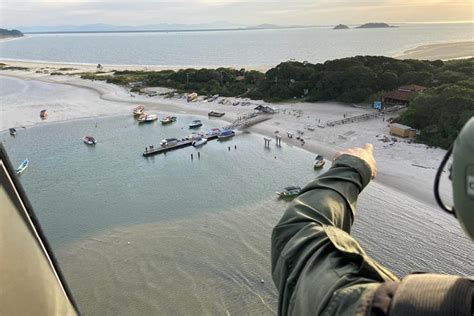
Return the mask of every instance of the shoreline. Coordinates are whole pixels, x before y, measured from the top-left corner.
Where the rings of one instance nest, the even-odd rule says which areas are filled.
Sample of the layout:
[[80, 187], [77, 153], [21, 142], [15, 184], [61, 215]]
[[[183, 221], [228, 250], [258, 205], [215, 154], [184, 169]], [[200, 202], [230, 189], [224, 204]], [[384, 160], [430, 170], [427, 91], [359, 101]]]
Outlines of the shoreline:
[[[376, 119], [332, 127], [318, 128], [316, 123], [341, 118], [345, 115], [350, 116], [368, 113], [371, 109], [353, 107], [349, 105], [335, 102], [316, 103], [288, 102], [272, 104], [261, 101], [248, 100], [252, 106], [235, 106], [197, 101], [188, 104], [183, 98], [174, 98], [168, 99], [160, 96], [150, 97], [137, 95], [133, 98], [125, 88], [112, 84], [82, 79], [71, 76], [53, 76], [24, 71], [0, 71], [0, 76], [11, 77], [23, 80], [34, 80], [52, 84], [65, 85], [94, 92], [95, 97], [90, 97], [84, 108], [70, 107], [62, 111], [67, 114], [57, 117], [53, 107], [49, 108], [50, 116], [47, 123], [62, 122], [78, 119], [127, 115], [138, 104], [143, 104], [151, 113], [167, 114], [183, 114], [207, 117], [207, 113], [211, 110], [226, 112], [225, 116], [218, 119], [227, 122], [231, 122], [241, 116], [252, 112], [256, 104], [270, 105], [279, 109], [280, 113], [274, 114], [271, 119], [249, 128], [248, 131], [273, 139], [271, 145], [273, 149], [276, 130], [280, 134], [285, 145], [299, 148], [315, 154], [321, 154], [330, 160], [337, 150], [362, 145], [368, 142], [373, 143], [378, 164], [378, 175], [375, 181], [388, 186], [433, 206], [436, 206], [432, 193], [432, 184], [437, 166], [446, 152], [442, 149], [430, 148], [422, 144], [409, 144], [402, 139], [388, 144], [380, 141], [382, 136], [389, 136], [386, 120]], [[93, 98], [97, 98], [110, 104], [114, 111], [109, 113], [106, 109], [98, 109]], [[304, 146], [295, 138], [286, 137], [288, 131], [297, 135], [297, 130], [304, 131]], [[15, 124], [6, 113], [3, 131]], [[36, 118], [37, 122], [31, 122], [25, 126], [31, 127], [43, 123]], [[449, 183], [442, 183], [442, 191], [449, 192]], [[244, 100], [237, 98], [226, 98], [230, 103]], [[306, 129], [310, 125], [315, 126], [313, 130]], [[387, 115], [388, 118], [397, 114]], [[421, 169], [418, 165], [426, 167]]]
[[441, 43], [429, 43], [402, 50], [392, 55], [393, 58], [402, 59], [432, 60], [444, 60], [465, 59], [474, 57], [474, 41], [470, 40], [464, 40], [466, 41], [461, 41]]
[[[391, 53], [388, 57], [400, 59], [435, 60], [440, 59], [445, 61], [450, 60], [471, 58], [474, 57], [474, 41], [470, 40], [440, 43], [427, 43], [402, 49], [396, 52]], [[13, 67], [20, 67], [31, 68], [35, 71], [43, 70], [60, 71], [66, 74], [71, 74], [85, 72], [97, 72], [97, 64], [89, 63], [72, 62], [50, 61], [0, 58], [0, 62]], [[277, 65], [148, 65], [126, 64], [101, 64], [103, 67], [102, 72], [131, 70], [132, 71], [154, 71], [171, 70], [176, 71], [189, 68], [200, 69], [205, 68], [209, 69], [228, 68], [252, 70], [263, 72], [267, 71]], [[20, 39], [27, 37], [27, 36], [15, 38], [7, 38], [0, 41], [6, 41]], [[62, 68], [75, 68], [68, 70], [59, 70]]]
[[[209, 69], [226, 68], [253, 70], [264, 72], [277, 65], [194, 65], [149, 65], [127, 64], [101, 64], [103, 68], [102, 71], [109, 72], [114, 70], [119, 71], [129, 70], [132, 71], [155, 71], [172, 70], [177, 71], [181, 69], [186, 69], [191, 68], [198, 69], [205, 68]], [[32, 60], [0, 58], [0, 63], [3, 63], [13, 67], [17, 67], [34, 68], [34, 70], [51, 70], [60, 71], [59, 68], [76, 68], [72, 70], [61, 71], [64, 73], [69, 74], [85, 72], [97, 72], [97, 64], [90, 63], [70, 62], [58, 62], [52, 61]]]

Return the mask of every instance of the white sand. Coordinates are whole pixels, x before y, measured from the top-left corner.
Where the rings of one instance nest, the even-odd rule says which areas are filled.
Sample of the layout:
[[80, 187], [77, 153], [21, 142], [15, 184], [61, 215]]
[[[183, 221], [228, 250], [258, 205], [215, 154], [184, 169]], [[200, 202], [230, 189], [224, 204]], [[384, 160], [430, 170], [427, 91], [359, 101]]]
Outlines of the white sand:
[[440, 59], [443, 60], [457, 59], [474, 57], [474, 41], [464, 41], [462, 42], [457, 42], [436, 44], [422, 45], [406, 51], [402, 53], [395, 56], [395, 58], [404, 59], [436, 60]]
[[[281, 110], [270, 119], [249, 129], [273, 139], [276, 131], [280, 132], [286, 145], [299, 147], [315, 153], [319, 153], [330, 159], [337, 150], [373, 142], [379, 171], [376, 181], [394, 188], [418, 200], [434, 205], [432, 185], [436, 169], [444, 154], [445, 150], [430, 148], [421, 144], [410, 144], [401, 139], [394, 143], [385, 143], [378, 140], [382, 134], [389, 136], [387, 123], [379, 118], [361, 122], [322, 128], [317, 127], [319, 120], [323, 125], [329, 120], [342, 119], [344, 115], [350, 116], [372, 112], [370, 108], [356, 108], [352, 106], [333, 102], [321, 103], [287, 103], [267, 104]], [[150, 112], [205, 115], [211, 110], [227, 112], [223, 120], [230, 122], [242, 115], [253, 112], [256, 104], [266, 104], [262, 101], [244, 100], [250, 102], [251, 106], [237, 106], [218, 104], [218, 100], [212, 103], [202, 102], [187, 103], [185, 99], [139, 96], [132, 97], [125, 88], [99, 81], [84, 80], [73, 76], [53, 76], [36, 73], [32, 71], [0, 71], [0, 75], [68, 85], [78, 87], [78, 94], [86, 88], [96, 93], [86, 95], [89, 99], [83, 101], [80, 106], [67, 106], [48, 118], [48, 122], [104, 115], [114, 115], [131, 113], [132, 108], [138, 104], [144, 104]], [[36, 108], [27, 108], [31, 113], [18, 113], [9, 111], [8, 106], [2, 106], [0, 130], [15, 126], [27, 126], [36, 124], [40, 120], [31, 121], [30, 114], [36, 117], [41, 109], [41, 104]], [[297, 130], [304, 131], [304, 147], [297, 139]], [[446, 181], [442, 187], [447, 197], [451, 194]], [[287, 138], [286, 132], [294, 133], [293, 139]], [[308, 124], [316, 128], [312, 131], [306, 129]], [[236, 98], [225, 98], [232, 102]], [[54, 108], [49, 107], [50, 112], [54, 113]], [[274, 139], [271, 146], [275, 145]]]
[[[76, 63], [52, 62], [21, 60], [6, 60], [0, 60], [0, 62], [10, 66], [30, 68], [33, 70], [49, 71], [51, 72], [58, 71], [66, 74], [88, 72], [96, 72], [98, 64]], [[115, 70], [118, 71], [128, 70], [135, 71], [147, 71], [176, 70], [190, 68], [208, 68], [213, 69], [217, 66], [209, 65], [202, 65], [198, 66], [194, 65], [181, 65], [177, 66], [163, 65], [127, 65], [101, 64], [102, 68], [101, 71], [107, 73]], [[255, 70], [264, 72], [273, 67], [273, 65], [263, 65], [259, 66], [251, 65], [242, 65], [238, 68], [244, 68], [247, 70]], [[67, 70], [59, 70], [62, 68]]]

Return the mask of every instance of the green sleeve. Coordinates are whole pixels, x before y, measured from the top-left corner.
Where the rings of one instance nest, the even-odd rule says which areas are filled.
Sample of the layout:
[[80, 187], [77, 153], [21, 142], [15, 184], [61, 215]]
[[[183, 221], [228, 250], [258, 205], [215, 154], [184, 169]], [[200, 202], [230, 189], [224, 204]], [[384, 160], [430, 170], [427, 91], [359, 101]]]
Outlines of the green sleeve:
[[350, 235], [350, 230], [356, 214], [356, 206], [358, 195], [370, 181], [371, 171], [367, 163], [356, 157], [344, 154], [336, 160], [331, 169], [306, 186], [288, 208], [280, 221], [273, 230], [272, 239], [272, 276], [279, 292], [279, 313], [284, 315], [291, 314], [299, 315], [340, 314], [354, 314], [368, 304], [375, 290], [381, 282], [397, 279], [392, 273], [367, 256], [361, 247]]

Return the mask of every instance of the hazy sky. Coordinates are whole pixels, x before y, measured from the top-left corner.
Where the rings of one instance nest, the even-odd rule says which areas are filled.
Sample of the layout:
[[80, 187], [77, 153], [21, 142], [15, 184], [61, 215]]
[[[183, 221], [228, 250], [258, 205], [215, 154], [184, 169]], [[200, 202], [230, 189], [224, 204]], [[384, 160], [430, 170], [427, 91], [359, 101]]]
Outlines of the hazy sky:
[[8, 27], [42, 25], [70, 25], [103, 23], [121, 25], [139, 25], [165, 23], [183, 23], [188, 24], [218, 21], [225, 21], [251, 25], [265, 23], [271, 23], [283, 25], [299, 24], [308, 25], [331, 24], [344, 23], [348, 24], [372, 21], [397, 22], [440, 22], [473, 21], [474, 9], [474, 0], [312, 0], [304, 1], [262, 0], [244, 1], [222, 0], [177, 0], [173, 1], [153, 0], [103, 0], [99, 1], [89, 0], [65, 0], [61, 1], [45, 0], [0, 0], [0, 27]]

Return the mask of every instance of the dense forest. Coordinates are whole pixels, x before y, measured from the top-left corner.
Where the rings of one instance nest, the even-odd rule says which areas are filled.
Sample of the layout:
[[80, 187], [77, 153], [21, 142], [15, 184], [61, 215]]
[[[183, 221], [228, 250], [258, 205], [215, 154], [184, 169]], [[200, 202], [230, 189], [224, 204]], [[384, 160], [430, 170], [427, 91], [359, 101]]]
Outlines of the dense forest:
[[9, 30], [0, 28], [0, 38], [16, 37], [20, 37], [24, 36], [22, 32], [17, 30]]
[[419, 94], [412, 102], [408, 110], [403, 113], [398, 121], [421, 130], [418, 140], [425, 143], [443, 148], [448, 148], [452, 143], [465, 123], [474, 115], [474, 78], [450, 84], [445, 84], [435, 88], [427, 90], [423, 94]]
[[[194, 91], [202, 95], [238, 96], [264, 100], [272, 102], [293, 99], [310, 102], [334, 100], [348, 103], [369, 102], [379, 99], [384, 92], [406, 84], [417, 84], [430, 88], [413, 100], [409, 110], [401, 117], [400, 121], [422, 130], [423, 135], [420, 139], [430, 144], [445, 147], [454, 137], [466, 120], [473, 115], [474, 87], [472, 78], [474, 73], [474, 58], [444, 62], [440, 60], [434, 61], [400, 60], [387, 57], [369, 56], [357, 56], [314, 64], [306, 62], [288, 61], [280, 64], [264, 73], [252, 70], [224, 68], [210, 69], [184, 69], [177, 71], [168, 70], [155, 72], [145, 71], [117, 71], [112, 75], [84, 74], [82, 78], [107, 80], [108, 82], [125, 85], [133, 81], [141, 81], [146, 86], [159, 86], [173, 88], [180, 92]], [[448, 119], [443, 118], [448, 114]]]

